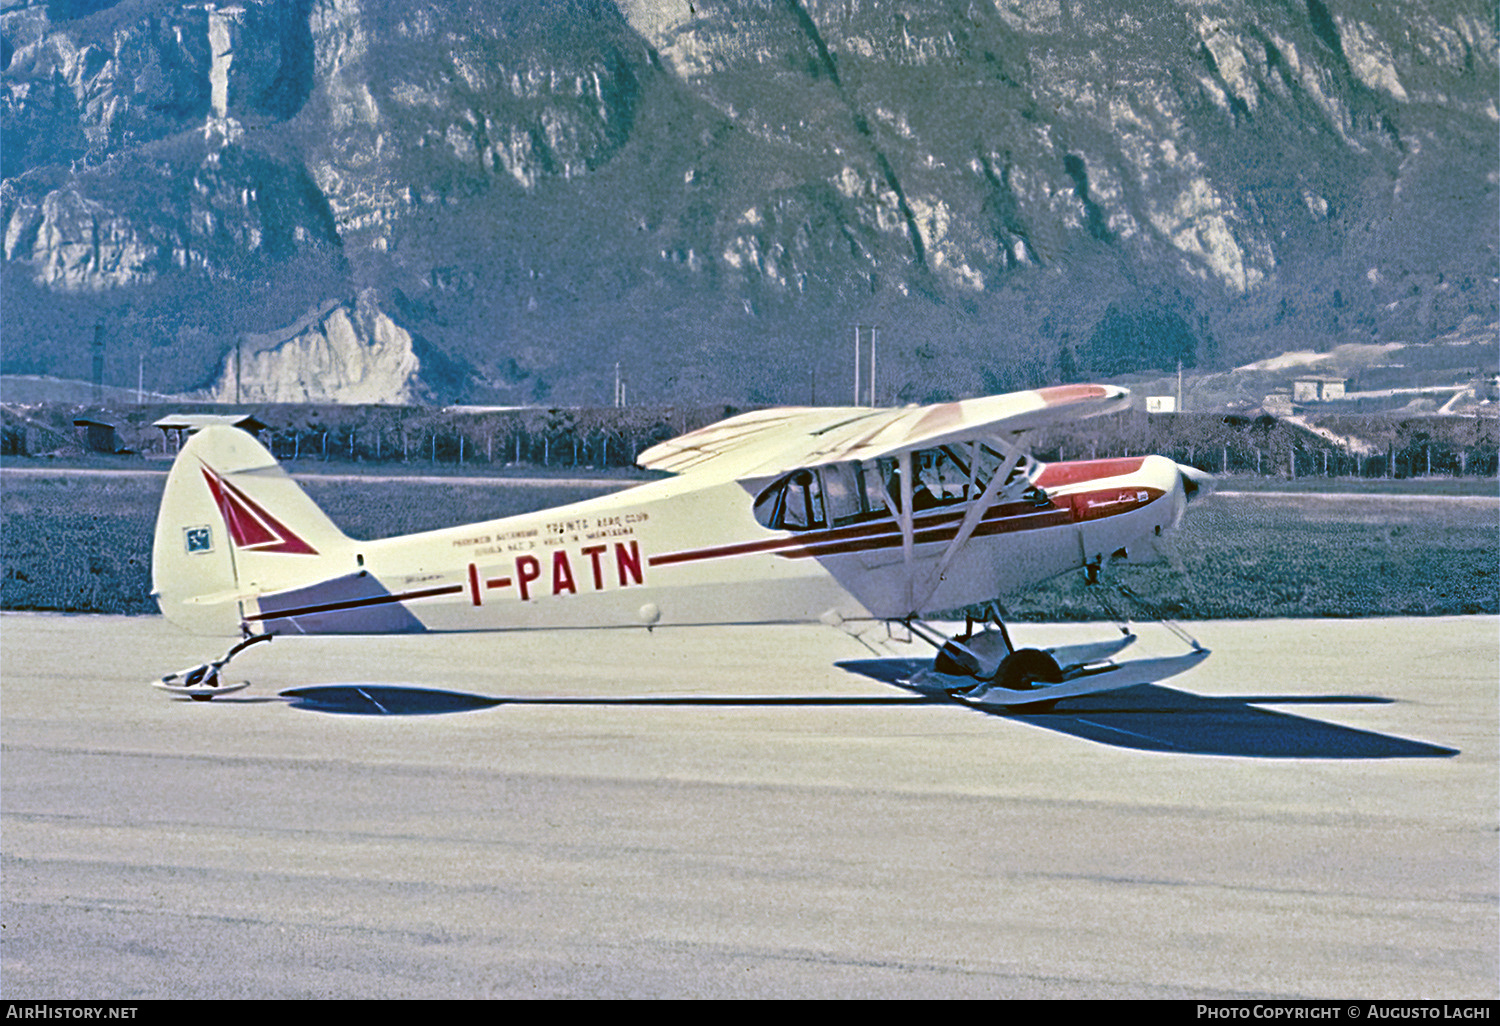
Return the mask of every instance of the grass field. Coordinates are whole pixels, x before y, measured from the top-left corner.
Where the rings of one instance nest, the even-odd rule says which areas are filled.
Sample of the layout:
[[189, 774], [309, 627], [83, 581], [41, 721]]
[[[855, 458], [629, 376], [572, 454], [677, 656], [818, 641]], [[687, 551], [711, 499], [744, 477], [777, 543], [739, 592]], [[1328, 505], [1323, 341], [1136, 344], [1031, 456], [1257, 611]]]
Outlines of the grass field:
[[[1212, 497], [1192, 509], [1171, 544], [1172, 557], [1162, 565], [1117, 568], [1115, 577], [1177, 619], [1434, 615], [1500, 612], [1500, 506], [1486, 500], [1389, 496], [1331, 497], [1307, 494], [1244, 494]], [[1098, 619], [1099, 602], [1078, 578], [1062, 578], [1006, 604], [1016, 619]]]
[[[1216, 495], [1195, 505], [1173, 543], [1173, 559], [1160, 566], [1119, 568], [1117, 578], [1175, 618], [1336, 617], [1500, 613], [1500, 505], [1487, 499], [1363, 493], [1357, 496], [1275, 492]], [[151, 538], [164, 475], [5, 475], [0, 490], [0, 608], [138, 614], [156, 612], [149, 595]], [[411, 480], [388, 482], [302, 479], [309, 493], [352, 537], [373, 538], [516, 514], [598, 495], [600, 490], [563, 483], [534, 485]], [[1102, 619], [1102, 607], [1080, 578], [1068, 577], [1007, 601], [1008, 612], [1018, 621]]]

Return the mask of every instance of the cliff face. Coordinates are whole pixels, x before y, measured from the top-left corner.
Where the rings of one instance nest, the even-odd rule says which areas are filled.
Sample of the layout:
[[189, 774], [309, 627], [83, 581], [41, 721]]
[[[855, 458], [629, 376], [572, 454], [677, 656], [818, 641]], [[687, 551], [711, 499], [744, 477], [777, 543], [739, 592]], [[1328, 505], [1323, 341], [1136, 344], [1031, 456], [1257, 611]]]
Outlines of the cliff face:
[[404, 404], [415, 399], [420, 364], [410, 335], [379, 310], [368, 290], [355, 301], [322, 308], [285, 331], [241, 338], [233, 351], [228, 353], [210, 398], [220, 402]]
[[[618, 363], [639, 399], [848, 400], [853, 325], [879, 325], [881, 400], [916, 400], [1157, 366], [1240, 363], [1283, 349], [1429, 338], [1496, 313], [1497, 64], [1494, 10], [1477, 2], [1161, 2], [1142, 12], [1062, 0], [933, 3], [851, 0], [736, 4], [434, 2], [418, 6], [355, 0], [5, 2], [3, 13], [4, 370], [87, 378], [95, 324], [105, 325], [108, 376], [131, 376], [144, 353], [157, 390], [228, 387], [236, 347], [242, 380], [268, 396], [603, 401]], [[307, 311], [344, 311], [339, 325], [310, 328]]]

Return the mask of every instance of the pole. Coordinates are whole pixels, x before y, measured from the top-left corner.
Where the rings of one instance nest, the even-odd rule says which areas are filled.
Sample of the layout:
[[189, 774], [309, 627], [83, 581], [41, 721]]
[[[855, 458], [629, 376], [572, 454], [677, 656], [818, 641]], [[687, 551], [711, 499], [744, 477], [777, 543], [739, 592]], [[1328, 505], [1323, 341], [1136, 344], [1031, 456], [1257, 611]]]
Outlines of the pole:
[[870, 326], [870, 407], [877, 406], [876, 393], [877, 395], [876, 380], [876, 326]]
[[861, 360], [860, 349], [860, 326], [855, 324], [854, 335], [854, 405], [859, 406], [861, 399], [861, 387], [860, 364]]
[[92, 400], [95, 405], [101, 405], [103, 400], [103, 386], [105, 339], [105, 330], [102, 322], [97, 322], [95, 326], [94, 338], [92, 346]]

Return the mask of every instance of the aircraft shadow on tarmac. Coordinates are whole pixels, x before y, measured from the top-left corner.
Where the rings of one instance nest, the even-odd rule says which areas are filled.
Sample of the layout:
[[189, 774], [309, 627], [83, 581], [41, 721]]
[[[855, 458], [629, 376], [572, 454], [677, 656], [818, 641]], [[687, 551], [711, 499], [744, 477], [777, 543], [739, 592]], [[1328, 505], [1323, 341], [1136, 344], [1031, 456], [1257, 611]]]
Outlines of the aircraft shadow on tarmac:
[[[1320, 721], [1259, 706], [1273, 705], [1390, 704], [1393, 700], [1384, 697], [1352, 695], [1304, 696], [1249, 695], [1239, 696], [1202, 696], [1156, 684], [1145, 684], [1119, 690], [1061, 699], [1046, 713], [1029, 713], [967, 705], [976, 712], [1014, 720], [1112, 746], [1149, 751], [1268, 758], [1368, 759], [1414, 757], [1447, 757], [1459, 754], [1459, 750]], [[837, 662], [839, 668], [896, 686], [930, 663], [926, 660], [883, 658]]]
[[[797, 706], [958, 705], [973, 712], [1014, 720], [1107, 745], [1149, 751], [1270, 758], [1327, 758], [1356, 759], [1453, 756], [1455, 749], [1337, 725], [1258, 707], [1265, 704], [1388, 704], [1390, 699], [1368, 696], [1258, 696], [1204, 697], [1155, 684], [1059, 700], [1053, 711], [1027, 713], [975, 706], [950, 698], [909, 692], [884, 696], [744, 696], [684, 695], [606, 696], [491, 696], [406, 685], [345, 683], [299, 687], [280, 692], [280, 698], [298, 709], [335, 714], [377, 716], [421, 716], [475, 711], [509, 705], [790, 707]], [[928, 662], [921, 660], [883, 658], [844, 661], [834, 664], [844, 670], [897, 687]]]
[[334, 714], [388, 716], [415, 716], [474, 711], [506, 705], [665, 706], [826, 706], [952, 704], [950, 699], [908, 694], [884, 696], [737, 696], [721, 695], [561, 696], [489, 696], [408, 685], [372, 684], [328, 684], [294, 688], [280, 692], [280, 700], [288, 701], [294, 708]]

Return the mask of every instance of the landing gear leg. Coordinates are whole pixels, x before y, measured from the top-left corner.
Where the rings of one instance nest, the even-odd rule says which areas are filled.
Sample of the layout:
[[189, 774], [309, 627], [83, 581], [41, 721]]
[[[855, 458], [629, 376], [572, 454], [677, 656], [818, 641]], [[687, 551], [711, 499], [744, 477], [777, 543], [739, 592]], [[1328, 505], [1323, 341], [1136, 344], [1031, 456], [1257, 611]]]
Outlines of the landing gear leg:
[[246, 638], [233, 645], [220, 659], [163, 676], [155, 685], [161, 688], [179, 694], [184, 694], [197, 701], [206, 701], [218, 694], [240, 689], [238, 687], [224, 685], [220, 673], [233, 657], [245, 649], [259, 643], [269, 641], [273, 638], [271, 633]]
[[998, 601], [992, 601], [987, 607], [988, 618], [1000, 635], [1008, 653], [1014, 653], [1016, 649], [1010, 637], [1003, 618], [1005, 614], [1003, 608]]
[[[1122, 583], [1113, 580], [1113, 589], [1126, 601], [1135, 605], [1197, 652], [1206, 651], [1198, 640], [1176, 622], [1164, 616], [1159, 608]], [[1133, 634], [1128, 620], [1100, 588], [1094, 595], [1125, 636]], [[1098, 563], [1085, 566], [1085, 581], [1087, 585], [1094, 586], [1100, 583]]]
[[1156, 606], [1123, 584], [1117, 582], [1115, 587], [1121, 596], [1143, 608], [1156, 620], [1196, 652], [1206, 651], [1199, 641], [1178, 623], [1165, 617]]

